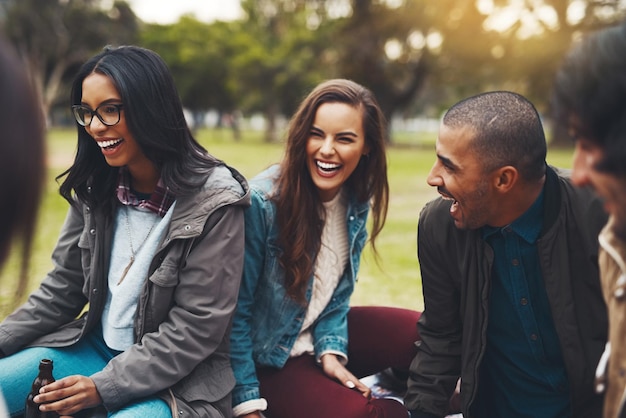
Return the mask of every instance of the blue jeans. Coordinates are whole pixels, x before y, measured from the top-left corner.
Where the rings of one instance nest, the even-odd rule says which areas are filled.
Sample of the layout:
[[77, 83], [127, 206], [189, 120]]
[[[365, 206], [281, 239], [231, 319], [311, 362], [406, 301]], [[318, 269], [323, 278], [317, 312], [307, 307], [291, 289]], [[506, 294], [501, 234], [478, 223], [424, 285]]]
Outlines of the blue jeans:
[[[38, 373], [38, 366], [41, 359], [47, 358], [53, 360], [53, 376], [57, 379], [71, 375], [78, 375], [89, 376], [102, 370], [111, 359], [120, 353], [106, 346], [99, 331], [95, 330], [88, 335], [77, 344], [67, 347], [57, 348], [37, 347], [27, 348], [10, 356], [0, 359], [0, 389], [5, 398], [8, 409], [11, 416], [18, 416], [24, 413], [25, 400]], [[109, 412], [107, 416], [118, 418], [148, 416], [152, 418], [171, 417], [170, 408], [166, 402], [156, 397], [151, 397], [138, 400], [114, 412]]]

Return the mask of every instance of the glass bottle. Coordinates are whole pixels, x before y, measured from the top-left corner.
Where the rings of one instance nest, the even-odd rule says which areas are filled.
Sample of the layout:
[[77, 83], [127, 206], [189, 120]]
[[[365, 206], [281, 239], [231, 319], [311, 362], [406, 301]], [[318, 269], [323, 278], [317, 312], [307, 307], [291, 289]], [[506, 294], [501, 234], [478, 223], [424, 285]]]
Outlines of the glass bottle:
[[55, 380], [52, 374], [53, 366], [53, 361], [49, 359], [42, 359], [39, 364], [39, 373], [33, 382], [31, 390], [26, 399], [24, 418], [51, 418], [60, 416], [55, 412], [44, 412], [39, 410], [39, 405], [32, 400], [39, 392], [40, 388], [44, 386], [55, 381]]

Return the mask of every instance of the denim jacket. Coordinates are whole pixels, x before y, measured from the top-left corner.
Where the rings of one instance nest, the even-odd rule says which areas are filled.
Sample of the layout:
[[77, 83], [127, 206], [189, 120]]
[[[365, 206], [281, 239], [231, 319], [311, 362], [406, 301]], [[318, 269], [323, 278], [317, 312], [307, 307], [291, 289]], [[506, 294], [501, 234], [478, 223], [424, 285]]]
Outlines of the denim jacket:
[[[243, 276], [231, 336], [231, 360], [236, 380], [236, 386], [233, 393], [233, 407], [249, 400], [260, 399], [259, 384], [255, 370], [257, 366], [283, 367], [300, 332], [307, 308], [289, 297], [283, 284], [284, 272], [279, 263], [280, 250], [277, 246], [278, 227], [275, 221], [276, 207], [271, 198], [279, 167], [273, 166], [250, 181], [252, 205], [245, 212], [245, 256]], [[357, 276], [361, 253], [367, 238], [366, 222], [369, 210], [369, 202], [358, 203], [351, 195], [347, 209], [347, 224], [350, 247], [350, 260], [329, 302], [313, 325], [313, 333], [315, 355], [318, 360], [323, 353], [330, 351], [341, 352], [347, 356], [347, 314], [349, 310], [349, 302]], [[306, 292], [307, 302], [311, 296], [313, 279], [311, 275]]]

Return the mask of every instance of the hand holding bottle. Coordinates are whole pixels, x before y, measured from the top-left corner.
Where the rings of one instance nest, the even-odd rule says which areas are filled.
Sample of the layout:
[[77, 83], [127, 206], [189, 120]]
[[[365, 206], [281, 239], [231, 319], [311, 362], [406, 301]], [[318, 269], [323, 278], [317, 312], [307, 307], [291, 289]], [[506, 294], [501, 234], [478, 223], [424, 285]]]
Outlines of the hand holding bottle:
[[91, 378], [79, 375], [72, 375], [53, 382], [42, 387], [38, 395], [33, 400], [40, 405], [40, 411], [56, 411], [62, 416], [74, 414], [82, 409], [91, 408], [101, 404], [102, 401], [94, 383]]
[[39, 408], [39, 404], [34, 399], [38, 395], [41, 388], [46, 385], [54, 382], [55, 380], [52, 373], [53, 367], [53, 361], [49, 359], [42, 359], [39, 364], [39, 372], [32, 384], [31, 390], [27, 396], [25, 404], [24, 418], [51, 418], [57, 414], [47, 414], [46, 412], [42, 412]]

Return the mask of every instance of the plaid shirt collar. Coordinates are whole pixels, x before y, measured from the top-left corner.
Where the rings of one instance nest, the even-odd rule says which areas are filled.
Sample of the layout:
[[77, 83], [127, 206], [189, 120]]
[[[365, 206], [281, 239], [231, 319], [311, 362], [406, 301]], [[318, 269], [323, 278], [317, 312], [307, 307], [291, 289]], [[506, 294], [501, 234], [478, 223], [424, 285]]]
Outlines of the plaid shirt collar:
[[131, 190], [130, 183], [130, 175], [126, 166], [119, 169], [117, 192], [117, 198], [123, 205], [134, 206], [147, 209], [155, 213], [161, 217], [165, 215], [175, 200], [175, 197], [163, 183], [160, 178], [158, 182], [155, 191], [150, 195], [148, 199], [141, 199]]

